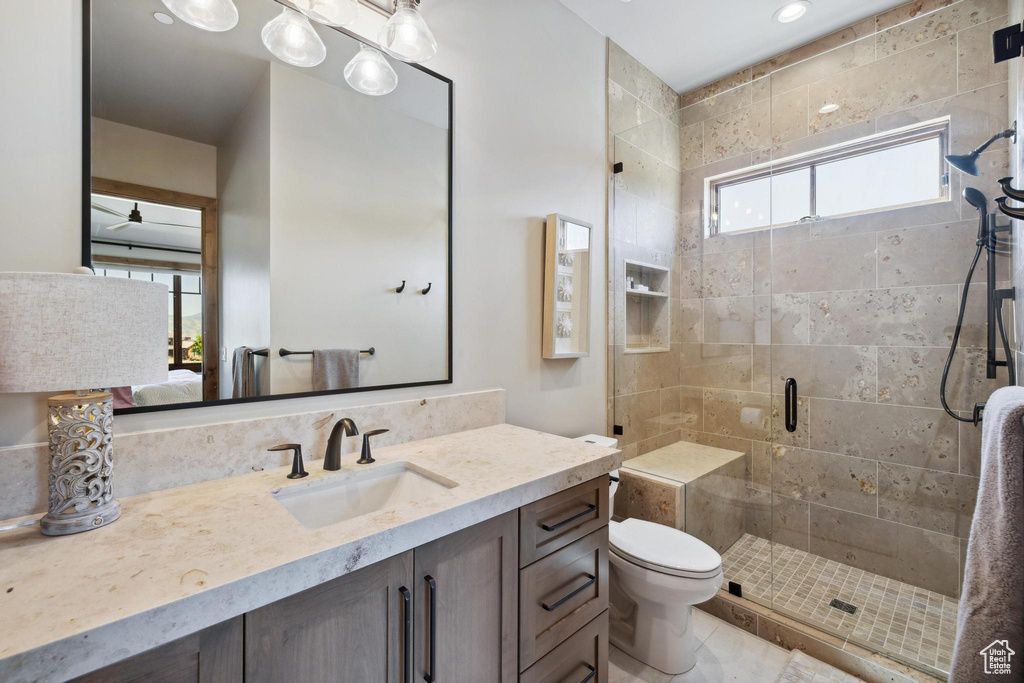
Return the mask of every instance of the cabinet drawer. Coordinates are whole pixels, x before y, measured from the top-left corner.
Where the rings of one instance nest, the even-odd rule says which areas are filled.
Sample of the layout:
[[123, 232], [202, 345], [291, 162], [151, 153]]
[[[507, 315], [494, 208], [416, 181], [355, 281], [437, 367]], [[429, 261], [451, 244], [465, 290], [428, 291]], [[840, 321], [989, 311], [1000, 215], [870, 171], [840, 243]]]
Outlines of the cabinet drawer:
[[608, 614], [606, 610], [520, 675], [519, 683], [606, 683], [608, 679]]
[[520, 571], [519, 630], [519, 670], [525, 669], [552, 650], [608, 607], [608, 528], [604, 527], [536, 562]]
[[519, 566], [524, 567], [609, 523], [608, 476], [606, 475], [520, 508], [520, 549]]

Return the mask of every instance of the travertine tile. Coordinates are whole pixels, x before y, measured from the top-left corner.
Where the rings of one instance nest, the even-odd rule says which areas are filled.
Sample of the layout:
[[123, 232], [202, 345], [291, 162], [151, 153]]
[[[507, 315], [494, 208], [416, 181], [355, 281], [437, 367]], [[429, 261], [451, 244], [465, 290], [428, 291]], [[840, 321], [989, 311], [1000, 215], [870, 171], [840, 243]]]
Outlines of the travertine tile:
[[954, 472], [958, 466], [958, 429], [955, 421], [941, 410], [870, 403], [811, 399], [811, 418], [810, 443], [812, 449], [894, 463]]
[[724, 297], [704, 300], [704, 341], [708, 343], [726, 343], [749, 344], [755, 342], [755, 297], [750, 296], [742, 297]]
[[876, 16], [876, 30], [881, 32], [903, 23], [912, 21], [941, 8], [960, 2], [962, 0], [913, 0]]
[[951, 96], [957, 93], [956, 72], [957, 51], [955, 36], [950, 36], [832, 76], [812, 83], [809, 90], [809, 110], [815, 112], [828, 103], [838, 104], [841, 108], [826, 119], [817, 114], [811, 117], [811, 130], [816, 131], [857, 122], [904, 109], [917, 104]]
[[[948, 355], [948, 348], [896, 347], [881, 347], [879, 351], [878, 376], [878, 402], [904, 405], [940, 408], [940, 386], [943, 369]], [[1004, 370], [1000, 368], [999, 377], [993, 380], [986, 379], [986, 350], [978, 347], [958, 348], [951, 365], [946, 388], [947, 403], [955, 410], [971, 411], [977, 402], [984, 402], [993, 391], [1006, 384], [1007, 380]]]
[[[895, 287], [925, 285], [958, 284], [963, 283], [972, 256], [976, 249], [978, 226], [977, 220], [967, 220], [954, 223], [891, 230], [878, 233], [878, 287]], [[974, 276], [981, 282], [985, 279], [985, 261], [981, 260]]]
[[814, 293], [811, 297], [810, 314], [810, 340], [812, 344], [836, 344], [908, 346], [931, 346], [940, 347], [946, 345], [956, 319], [958, 307], [957, 287], [953, 285]]
[[808, 134], [808, 92], [806, 87], [800, 87], [772, 98], [771, 117], [771, 144], [775, 145], [804, 137]]
[[727, 115], [704, 122], [704, 155], [706, 164], [717, 162], [767, 147], [771, 136], [772, 110], [770, 102], [766, 100], [743, 108]]
[[733, 74], [685, 93], [680, 98], [680, 106], [685, 107], [692, 104], [720, 94], [750, 82], [751, 78], [751, 69], [747, 68]]
[[876, 282], [876, 237], [871, 233], [823, 240], [817, 240], [788, 244], [771, 253], [771, 269], [772, 291], [777, 293], [862, 289], [874, 287]]
[[680, 132], [678, 126], [668, 119], [658, 115], [639, 125], [616, 134], [622, 139], [650, 154], [663, 162], [676, 169], [680, 169]]
[[771, 343], [776, 344], [809, 344], [809, 294], [781, 294], [772, 297]]
[[615, 516], [622, 518], [635, 518], [653, 522], [676, 528], [682, 528], [684, 523], [682, 495], [683, 489], [682, 485], [651, 475], [627, 469], [619, 470], [620, 484], [615, 497]]
[[637, 205], [640, 200], [634, 195], [624, 190], [618, 190], [610, 193], [610, 199], [612, 203], [612, 209], [610, 235], [615, 240], [631, 244], [636, 244], [637, 228], [636, 224], [637, 214]]
[[673, 300], [676, 307], [672, 320], [673, 333], [672, 338], [672, 343], [689, 342], [703, 342], [703, 299], [687, 299], [685, 300]]
[[685, 386], [751, 390], [751, 345], [741, 344], [694, 344], [685, 343], [673, 345], [673, 350], [679, 356], [679, 382]]
[[697, 255], [693, 256], [677, 256], [674, 277], [674, 282], [678, 285], [677, 298], [682, 299], [689, 299], [702, 298], [702, 256]]
[[679, 97], [674, 91], [613, 41], [608, 40], [608, 68], [609, 78], [662, 116], [671, 117], [679, 107]]
[[633, 129], [655, 119], [659, 116], [652, 108], [642, 102], [616, 82], [608, 79], [608, 106], [609, 130], [614, 136]]
[[678, 214], [675, 253], [679, 255], [696, 255], [701, 253], [703, 234], [702, 217], [701, 213]]
[[874, 17], [869, 17], [857, 23], [760, 63], [753, 67], [752, 74], [753, 79], [761, 79], [781, 69], [872, 35], [875, 31]]
[[863, 515], [814, 504], [810, 506], [810, 537], [809, 552], [830, 559], [861, 569], [886, 576], [892, 576], [896, 553], [896, 524], [870, 516]]
[[777, 494], [863, 514], [875, 515], [877, 503], [877, 461], [784, 446], [776, 445], [772, 449], [772, 489]]
[[636, 195], [640, 200], [655, 203], [676, 213], [680, 213], [680, 171], [660, 160], [620, 137], [616, 136], [614, 140], [616, 162], [623, 163], [623, 172], [614, 175], [616, 191], [625, 191]]
[[704, 297], [709, 298], [735, 296], [748, 296], [753, 294], [753, 255], [751, 250], [741, 250], [704, 254], [702, 267], [703, 283], [702, 293]]
[[699, 609], [731, 625], [756, 635], [757, 625], [757, 614], [751, 610], [716, 596], [709, 601], [696, 605]]
[[771, 441], [776, 444], [809, 448], [809, 436], [810, 426], [809, 411], [811, 399], [805, 396], [798, 396], [796, 413], [797, 425], [795, 432], [789, 432], [785, 427], [785, 394], [772, 394], [771, 399], [772, 420], [771, 427]]
[[616, 397], [614, 410], [615, 424], [623, 426], [623, 434], [619, 436], [620, 446], [630, 444], [657, 436], [661, 433], [661, 426], [658, 419], [660, 415], [660, 398], [659, 391], [655, 390], [642, 393], [625, 395]]
[[708, 388], [704, 390], [704, 415], [705, 431], [720, 435], [765, 441], [769, 439], [771, 424], [771, 399], [769, 395], [743, 391], [734, 391]]
[[686, 170], [703, 165], [703, 123], [699, 122], [679, 128], [679, 140], [680, 144], [679, 155], [679, 168]]
[[896, 535], [896, 561], [894, 567], [895, 579], [955, 598], [959, 591], [959, 542], [957, 537], [899, 524]]
[[680, 418], [679, 423], [682, 429], [701, 431], [703, 429], [703, 389], [698, 387], [691, 387], [679, 386], [680, 398]]
[[1005, 15], [1007, 11], [1007, 0], [964, 0], [913, 19], [909, 19], [895, 26], [881, 31], [876, 38], [876, 46], [879, 57], [887, 56], [939, 38], [943, 38], [990, 20]]
[[694, 102], [682, 108], [677, 114], [677, 122], [680, 128], [723, 116], [751, 104], [751, 85], [744, 84], [711, 97]]
[[[972, 423], [960, 422], [960, 460], [959, 473], [974, 476], [980, 476], [981, 470], [981, 424], [976, 426]], [[973, 413], [961, 412], [961, 417], [970, 418]]]
[[706, 543], [720, 553], [732, 546], [744, 532], [744, 513], [743, 506], [746, 496], [745, 459], [739, 459], [685, 485], [685, 531]]
[[[994, 63], [992, 48], [992, 33], [1006, 26], [1007, 18], [1003, 16], [962, 31], [958, 35], [958, 88], [961, 93], [996, 83], [1006, 82], [1008, 78], [1008, 62]], [[996, 4], [1006, 5], [1005, 0], [1000, 0]]]
[[879, 467], [879, 517], [913, 526], [965, 538], [969, 536], [978, 487], [978, 478], [899, 465], [882, 463]]
[[770, 149], [761, 151], [755, 158], [755, 163], [761, 163], [781, 160], [792, 156], [806, 153], [830, 146], [844, 143], [872, 135], [876, 132], [876, 123], [874, 119], [870, 119], [839, 127], [830, 127], [826, 129], [804, 137], [774, 144]]
[[[772, 94], [779, 95], [798, 87], [827, 80], [837, 79], [850, 70], [873, 62], [875, 58], [874, 40], [871, 36], [846, 44], [774, 72], [771, 77]], [[823, 104], [819, 104], [811, 109], [816, 112]]]
[[[752, 491], [751, 502], [746, 514], [747, 533], [770, 539], [775, 543], [806, 551], [809, 546], [809, 502], [778, 495]], [[731, 574], [726, 575], [732, 578]]]
[[960, 177], [954, 173], [951, 180], [950, 201], [936, 202], [917, 206], [874, 212], [852, 216], [816, 221], [810, 224], [810, 236], [812, 240], [890, 230], [897, 226], [909, 227], [960, 221], [959, 195]]
[[636, 230], [637, 228], [636, 243], [640, 246], [661, 253], [672, 254], [676, 248], [679, 225], [679, 215], [658, 203], [640, 200], [637, 205]]
[[803, 396], [858, 401], [875, 401], [877, 376], [876, 347], [779, 345], [772, 345], [771, 357], [772, 391], [777, 394], [784, 394], [786, 378], [797, 378], [799, 394]]

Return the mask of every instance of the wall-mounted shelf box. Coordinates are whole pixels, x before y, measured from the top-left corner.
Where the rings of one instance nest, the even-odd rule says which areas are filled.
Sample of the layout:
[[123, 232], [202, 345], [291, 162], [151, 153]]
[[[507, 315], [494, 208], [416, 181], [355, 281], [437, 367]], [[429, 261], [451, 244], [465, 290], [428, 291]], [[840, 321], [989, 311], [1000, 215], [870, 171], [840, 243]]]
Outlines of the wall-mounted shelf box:
[[[623, 284], [626, 339], [624, 353], [654, 353], [670, 351], [671, 317], [671, 272], [669, 268], [626, 259], [624, 263], [624, 280]], [[642, 286], [647, 289], [630, 288], [630, 278], [635, 286]]]

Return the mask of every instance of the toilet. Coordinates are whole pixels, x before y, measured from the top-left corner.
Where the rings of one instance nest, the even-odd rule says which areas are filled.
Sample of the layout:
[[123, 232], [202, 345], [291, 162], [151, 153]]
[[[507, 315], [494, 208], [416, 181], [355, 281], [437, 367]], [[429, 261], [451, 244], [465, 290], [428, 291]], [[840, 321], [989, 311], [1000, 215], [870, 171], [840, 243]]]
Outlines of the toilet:
[[[627, 519], [621, 522], [611, 521], [609, 526], [610, 601], [609, 614], [611, 644], [638, 660], [667, 674], [679, 674], [690, 670], [696, 662], [692, 617], [692, 606], [713, 598], [723, 583], [722, 557], [712, 548], [698, 539], [677, 529], [638, 519]], [[580, 440], [612, 448], [617, 447], [617, 439], [588, 434]], [[610, 488], [610, 508], [613, 516], [618, 473], [616, 470]]]

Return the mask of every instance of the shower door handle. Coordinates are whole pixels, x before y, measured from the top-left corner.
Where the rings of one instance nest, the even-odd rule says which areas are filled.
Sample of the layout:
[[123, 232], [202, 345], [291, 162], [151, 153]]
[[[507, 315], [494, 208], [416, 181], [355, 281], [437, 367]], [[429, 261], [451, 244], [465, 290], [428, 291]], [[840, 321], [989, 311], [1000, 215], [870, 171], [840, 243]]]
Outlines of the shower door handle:
[[785, 383], [785, 427], [788, 432], [795, 432], [797, 427], [797, 383], [795, 378], [789, 377]]

